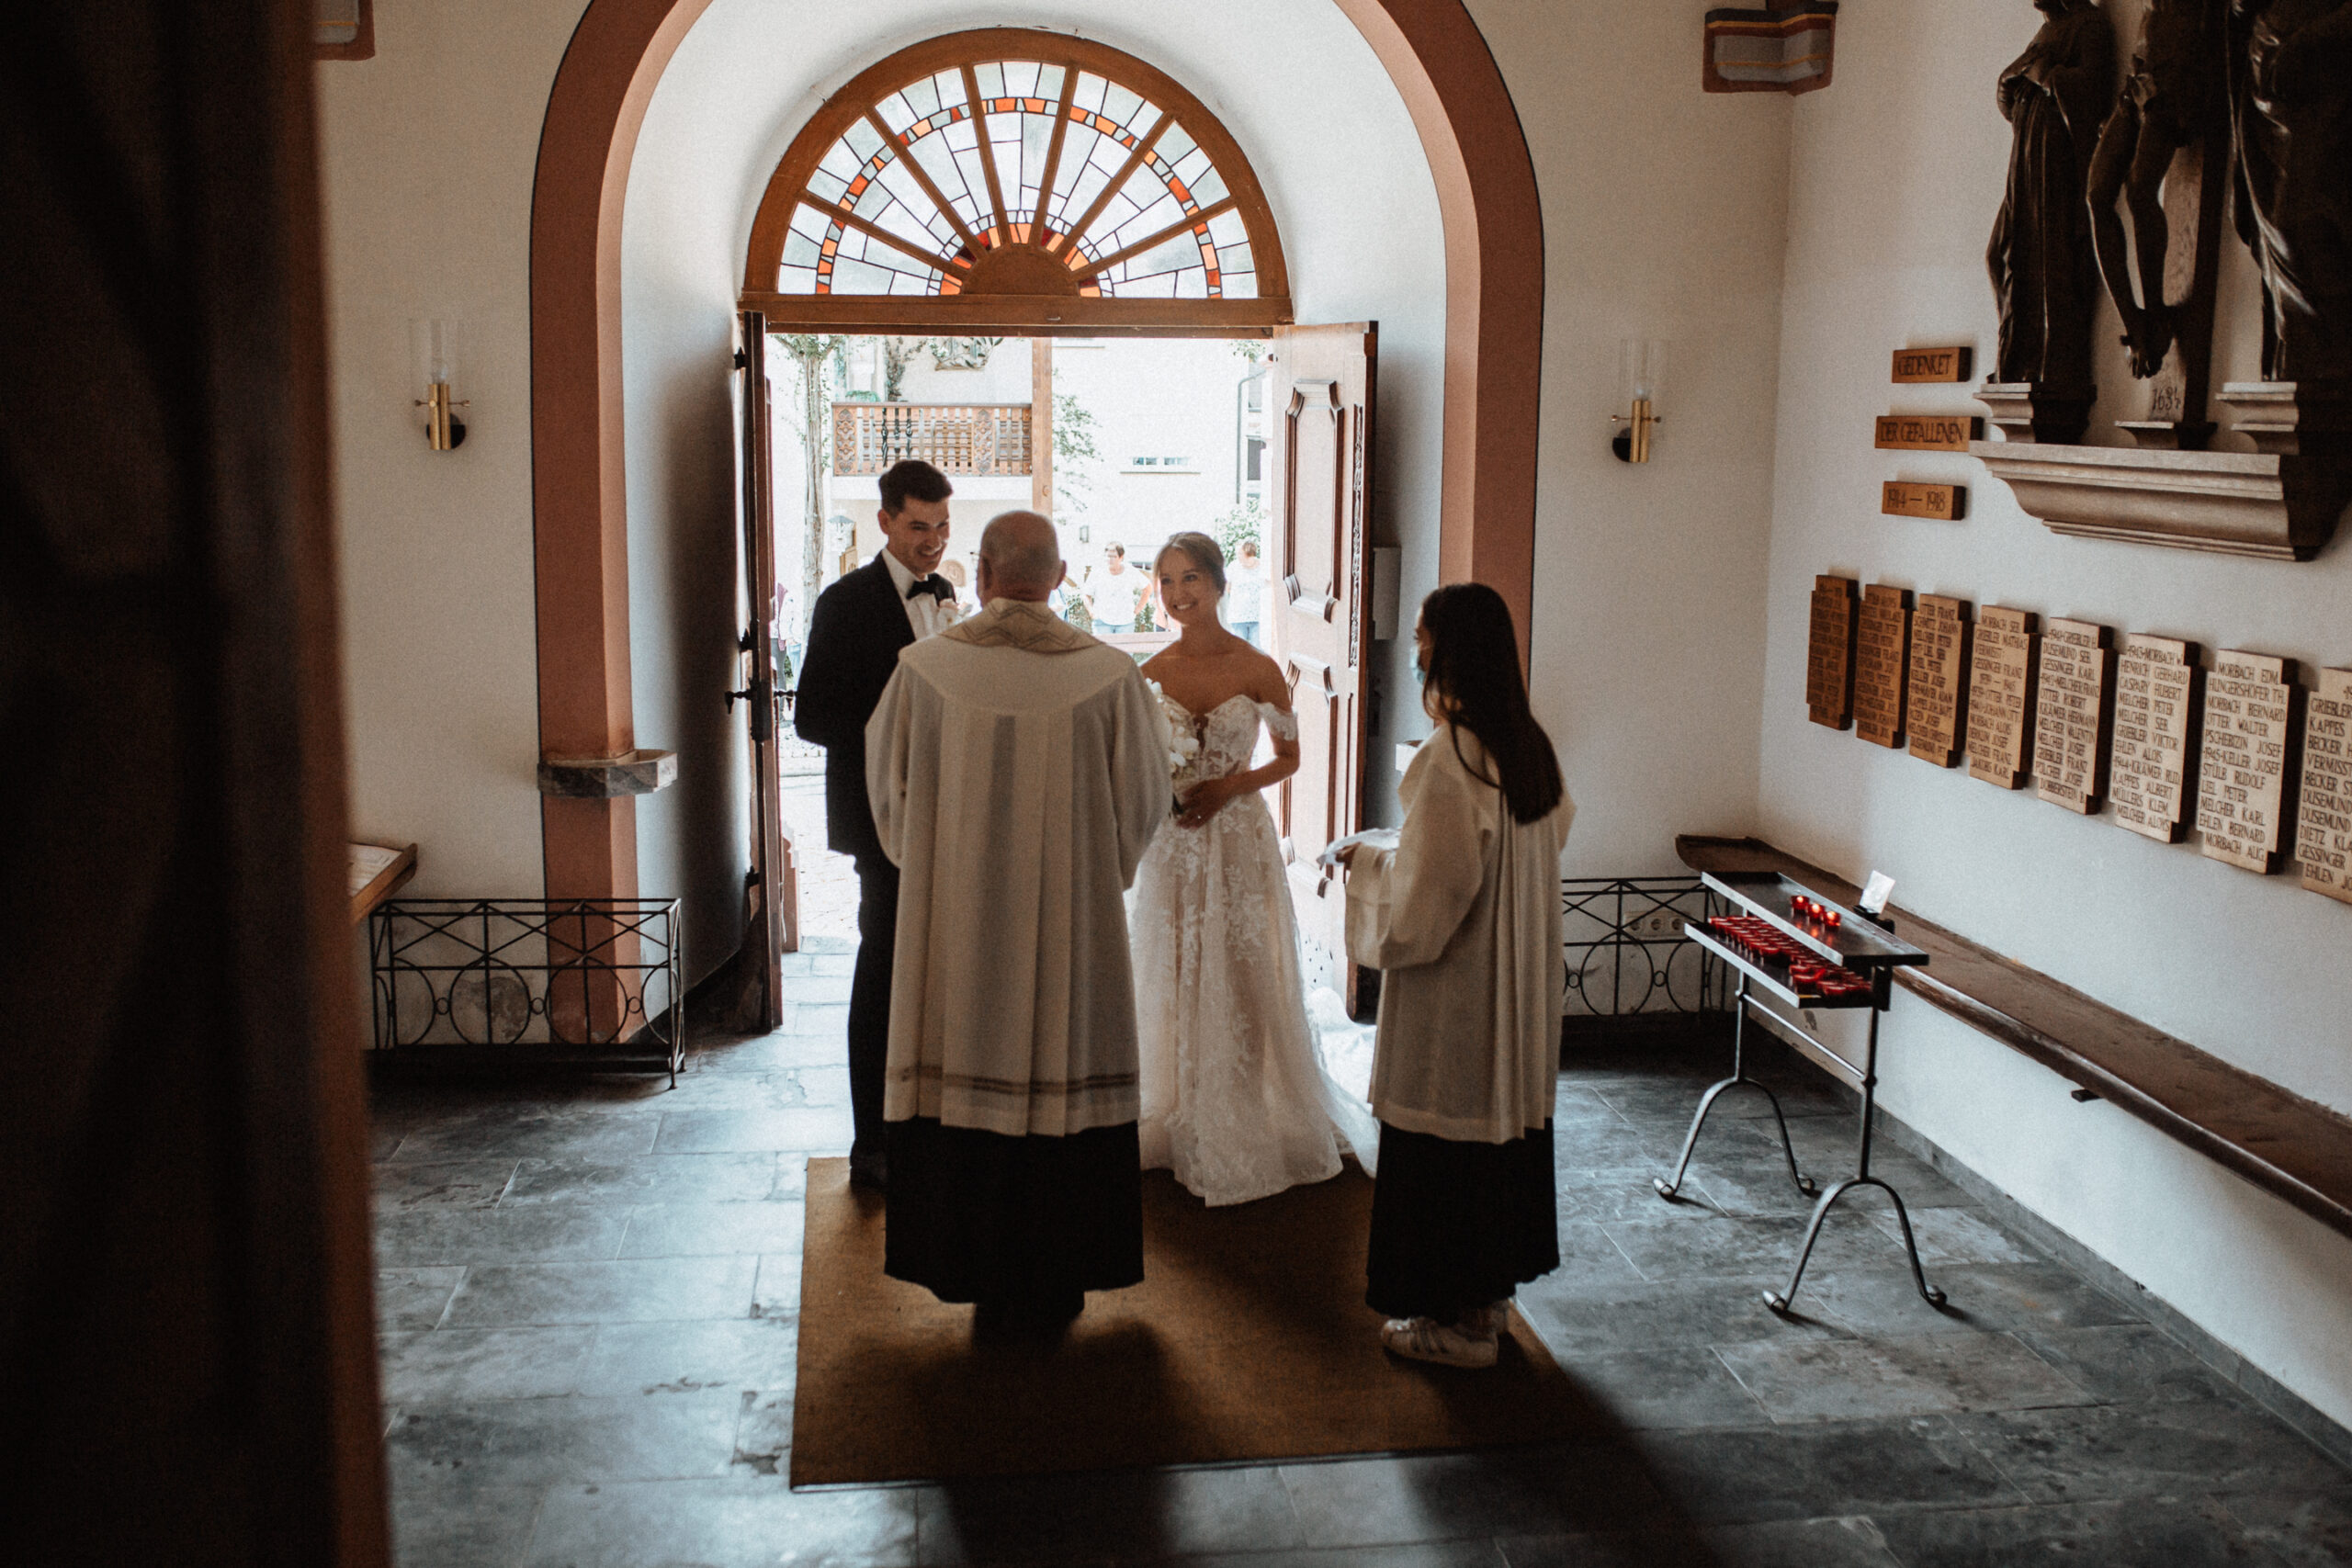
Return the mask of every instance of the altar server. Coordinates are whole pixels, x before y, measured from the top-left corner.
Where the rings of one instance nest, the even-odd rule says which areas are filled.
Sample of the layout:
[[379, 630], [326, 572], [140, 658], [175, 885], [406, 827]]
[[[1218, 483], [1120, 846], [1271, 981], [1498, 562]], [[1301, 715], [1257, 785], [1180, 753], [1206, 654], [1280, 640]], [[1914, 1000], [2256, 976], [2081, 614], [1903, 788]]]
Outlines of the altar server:
[[1148, 842], [1171, 811], [1168, 733], [1134, 660], [1052, 615], [1044, 602], [1064, 571], [1052, 524], [1019, 511], [991, 521], [980, 545], [977, 583], [984, 610], [905, 651], [867, 728], [868, 789], [881, 847], [901, 872], [884, 1112], [890, 1134], [886, 1271], [1012, 1323], [1063, 1324], [1083, 1309], [1083, 1292], [1128, 1286], [1142, 1280], [1136, 1035], [1124, 898]]
[[1368, 1304], [1388, 1315], [1383, 1343], [1401, 1356], [1460, 1366], [1492, 1366], [1512, 1293], [1558, 1265], [1552, 1128], [1563, 986], [1558, 862], [1574, 812], [1550, 740], [1530, 712], [1510, 610], [1491, 587], [1466, 582], [1439, 589], [1425, 600], [1417, 634], [1426, 709], [1437, 727], [1419, 750], [1399, 788], [1405, 813], [1394, 849], [1361, 846], [1349, 856], [1348, 942], [1351, 958], [1384, 971], [1370, 1098], [1381, 1129], [1368, 1263]]

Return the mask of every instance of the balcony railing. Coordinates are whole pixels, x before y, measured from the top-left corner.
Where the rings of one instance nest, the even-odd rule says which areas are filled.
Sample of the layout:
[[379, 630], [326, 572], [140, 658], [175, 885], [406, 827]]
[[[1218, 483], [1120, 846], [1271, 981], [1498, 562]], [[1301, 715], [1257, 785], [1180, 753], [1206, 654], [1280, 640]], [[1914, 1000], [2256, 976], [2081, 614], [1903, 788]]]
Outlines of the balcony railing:
[[832, 472], [837, 476], [876, 475], [906, 457], [924, 460], [950, 476], [1025, 476], [1031, 473], [1031, 406], [1027, 404], [962, 404], [834, 402]]

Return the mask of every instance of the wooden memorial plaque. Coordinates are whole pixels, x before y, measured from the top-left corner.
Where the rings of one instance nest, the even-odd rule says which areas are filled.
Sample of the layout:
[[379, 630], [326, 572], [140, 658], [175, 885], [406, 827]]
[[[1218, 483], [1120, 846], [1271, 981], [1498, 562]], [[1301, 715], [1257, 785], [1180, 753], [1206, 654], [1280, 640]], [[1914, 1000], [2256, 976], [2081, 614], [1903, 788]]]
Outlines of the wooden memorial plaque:
[[1982, 438], [1984, 420], [1976, 415], [1884, 415], [1876, 420], [1875, 446], [1880, 449], [1968, 452], [1972, 440]]
[[1897, 349], [1893, 353], [1892, 381], [1898, 384], [1941, 383], [1962, 383], [1970, 380], [1973, 373], [1973, 348], [1966, 345]]
[[2196, 815], [2205, 855], [2266, 875], [2279, 870], [2288, 840], [2288, 813], [2292, 809], [2301, 691], [2294, 682], [2294, 660], [2240, 651], [2222, 650], [2205, 684], [2201, 771]]
[[1908, 748], [1910, 754], [1948, 769], [1958, 764], [1965, 741], [1972, 633], [1970, 603], [1940, 595], [1921, 594], [1912, 621], [1907, 703]]
[[1967, 489], [1964, 485], [1888, 481], [1883, 484], [1882, 514], [1955, 521], [1965, 517]]
[[2324, 669], [2319, 671], [2317, 688], [2308, 699], [2297, 844], [2302, 887], [2352, 903], [2352, 670]]
[[1806, 694], [1810, 720], [1835, 729], [1846, 729], [1852, 721], [1856, 581], [1837, 576], [1817, 576], [1811, 600]]
[[2031, 773], [2035, 726], [2039, 636], [2034, 613], [2002, 607], [1985, 607], [1973, 632], [1966, 729], [1971, 777], [2007, 789], [2020, 789]]
[[1912, 596], [1909, 591], [1884, 584], [1871, 584], [1864, 591], [1856, 634], [1854, 703], [1857, 735], [1865, 740], [1892, 749], [1901, 749], [1905, 739], [1905, 697]]
[[2110, 773], [2110, 795], [2119, 826], [2162, 842], [2177, 842], [2186, 835], [2199, 751], [2201, 674], [2196, 644], [2137, 633], [2127, 635], [2118, 660]]
[[2084, 815], [2095, 814], [2105, 793], [2113, 663], [2109, 627], [2053, 617], [2041, 641], [2038, 681], [2034, 767], [2040, 797]]

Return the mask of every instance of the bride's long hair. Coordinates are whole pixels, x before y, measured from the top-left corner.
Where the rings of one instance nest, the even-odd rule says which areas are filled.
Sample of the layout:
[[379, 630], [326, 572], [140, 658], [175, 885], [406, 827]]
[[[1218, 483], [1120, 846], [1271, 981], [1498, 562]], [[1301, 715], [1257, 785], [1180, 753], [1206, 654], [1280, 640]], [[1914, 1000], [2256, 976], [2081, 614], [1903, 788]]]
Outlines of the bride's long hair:
[[[1419, 618], [1430, 639], [1426, 658], [1424, 703], [1433, 716], [1452, 727], [1456, 755], [1475, 775], [1502, 790], [1514, 819], [1525, 824], [1542, 819], [1558, 806], [1566, 791], [1552, 741], [1531, 712], [1510, 612], [1498, 593], [1486, 584], [1468, 582], [1442, 586], [1424, 599]], [[1461, 753], [1459, 735], [1463, 729], [1476, 737], [1495, 770], [1493, 777]]]

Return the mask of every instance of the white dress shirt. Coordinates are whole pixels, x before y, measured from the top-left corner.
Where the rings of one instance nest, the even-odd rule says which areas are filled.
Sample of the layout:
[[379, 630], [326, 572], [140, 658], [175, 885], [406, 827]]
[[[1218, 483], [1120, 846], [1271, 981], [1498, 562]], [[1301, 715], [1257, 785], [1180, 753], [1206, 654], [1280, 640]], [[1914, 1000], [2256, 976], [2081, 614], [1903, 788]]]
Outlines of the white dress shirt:
[[[909, 568], [886, 547], [882, 557], [918, 640], [935, 635], [954, 624], [957, 617], [953, 598], [944, 601], [926, 593], [910, 598], [907, 597], [910, 589], [918, 580]], [[931, 581], [938, 576], [934, 572], [919, 581]]]

